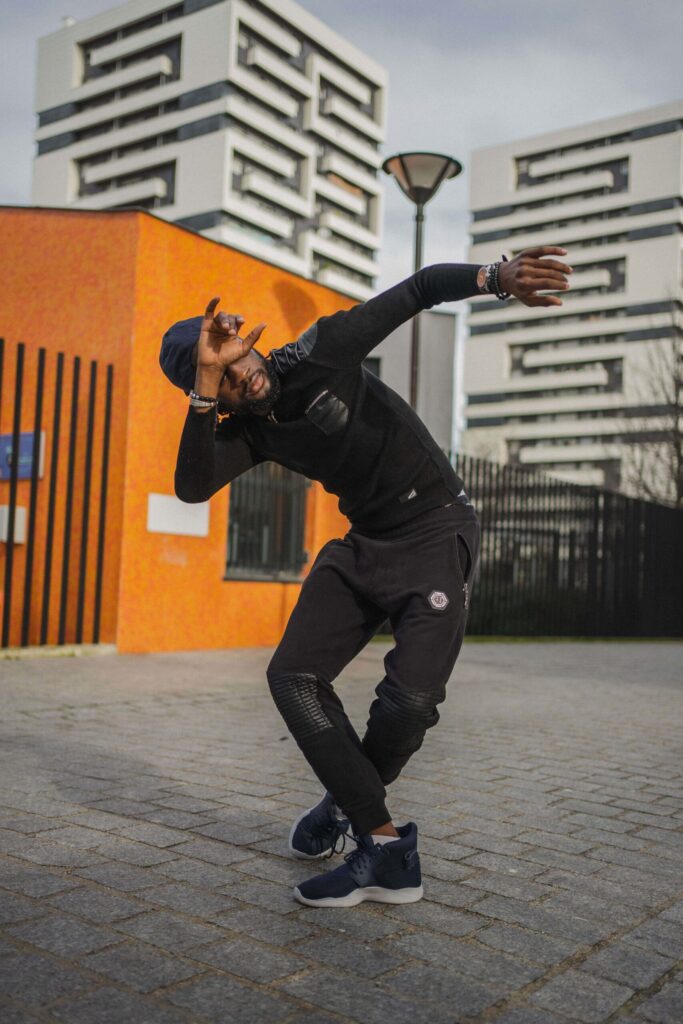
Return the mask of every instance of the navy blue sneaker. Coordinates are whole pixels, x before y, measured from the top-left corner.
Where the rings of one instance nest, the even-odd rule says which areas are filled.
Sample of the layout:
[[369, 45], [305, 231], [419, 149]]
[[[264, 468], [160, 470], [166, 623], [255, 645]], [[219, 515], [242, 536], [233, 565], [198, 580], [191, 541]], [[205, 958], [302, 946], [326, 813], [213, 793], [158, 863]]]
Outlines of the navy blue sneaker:
[[413, 821], [397, 827], [399, 838], [383, 844], [375, 843], [372, 835], [353, 836], [358, 847], [344, 856], [345, 863], [332, 871], [307, 880], [294, 888], [294, 896], [299, 902], [311, 906], [354, 906], [365, 900], [395, 904], [416, 902], [423, 897], [419, 856], [417, 849], [417, 826]]
[[[347, 831], [351, 825], [349, 819], [339, 816], [337, 807], [331, 794], [328, 791], [318, 804], [301, 814], [292, 825], [289, 837], [289, 850], [296, 857], [309, 859], [328, 858], [344, 849]], [[341, 836], [342, 846], [337, 851], [337, 842]]]

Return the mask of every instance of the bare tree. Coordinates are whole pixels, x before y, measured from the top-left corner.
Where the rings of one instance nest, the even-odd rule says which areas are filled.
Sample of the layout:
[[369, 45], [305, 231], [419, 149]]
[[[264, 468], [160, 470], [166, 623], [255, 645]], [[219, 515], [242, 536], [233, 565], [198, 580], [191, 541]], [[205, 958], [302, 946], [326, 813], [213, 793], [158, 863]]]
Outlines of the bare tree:
[[676, 311], [676, 304], [671, 301], [671, 328], [668, 336], [650, 344], [642, 369], [632, 388], [637, 405], [643, 406], [643, 415], [623, 422], [624, 435], [632, 437], [624, 453], [622, 465], [622, 483], [630, 491], [643, 498], [683, 508], [683, 332]]

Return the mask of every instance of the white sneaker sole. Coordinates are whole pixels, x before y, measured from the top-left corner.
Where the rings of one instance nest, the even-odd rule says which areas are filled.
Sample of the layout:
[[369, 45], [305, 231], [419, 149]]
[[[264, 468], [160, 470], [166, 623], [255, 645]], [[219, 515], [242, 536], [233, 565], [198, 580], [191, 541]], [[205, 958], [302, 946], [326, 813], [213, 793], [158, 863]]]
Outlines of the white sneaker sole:
[[295, 857], [301, 859], [306, 859], [310, 860], [323, 858], [329, 856], [329, 848], [318, 854], [308, 854], [298, 850], [294, 847], [292, 842], [294, 834], [300, 822], [309, 814], [313, 807], [301, 813], [294, 822], [290, 830], [288, 841], [288, 847], [291, 854]]
[[294, 887], [294, 896], [301, 903], [310, 906], [326, 906], [349, 907], [357, 905], [366, 900], [390, 904], [405, 904], [415, 902], [421, 899], [424, 894], [423, 885], [416, 887], [408, 887], [396, 890], [374, 887], [357, 888], [346, 896], [337, 898], [328, 897], [317, 900], [312, 900], [303, 896], [298, 887]]

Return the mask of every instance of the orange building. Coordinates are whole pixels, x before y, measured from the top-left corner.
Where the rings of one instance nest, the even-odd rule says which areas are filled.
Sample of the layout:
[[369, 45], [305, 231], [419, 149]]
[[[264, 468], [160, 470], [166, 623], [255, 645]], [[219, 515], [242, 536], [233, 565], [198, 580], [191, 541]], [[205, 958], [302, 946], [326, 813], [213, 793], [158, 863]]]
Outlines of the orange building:
[[[269, 324], [258, 346], [263, 353], [293, 339], [318, 317], [354, 304], [348, 297], [141, 211], [81, 212], [24, 208], [0, 208], [0, 338], [4, 338], [0, 435], [34, 431], [40, 348], [45, 348], [41, 431], [45, 434], [38, 480], [16, 479], [14, 499], [26, 537], [0, 542], [0, 584], [7, 645], [89, 641], [97, 616], [97, 638], [126, 653], [269, 645], [279, 641], [301, 583], [225, 579], [230, 487], [211, 498], [206, 537], [161, 532], [153, 523], [153, 507], [173, 508], [175, 463], [187, 406], [186, 396], [167, 381], [158, 364], [161, 336], [170, 323], [201, 313], [211, 295], [221, 295], [221, 307], [245, 315], [247, 327], [263, 319]], [[349, 522], [338, 512], [336, 499], [316, 483], [307, 491], [304, 545], [309, 557], [302, 576], [325, 540], [345, 533]], [[65, 403], [79, 391], [78, 418], [61, 415], [58, 446], [54, 445], [56, 363], [64, 352], [60, 393]], [[103, 482], [106, 365], [113, 366], [108, 462]], [[0, 478], [0, 505], [7, 513], [12, 482]], [[16, 420], [17, 369], [22, 380], [20, 417]], [[106, 489], [106, 519], [100, 532], [102, 497]]]

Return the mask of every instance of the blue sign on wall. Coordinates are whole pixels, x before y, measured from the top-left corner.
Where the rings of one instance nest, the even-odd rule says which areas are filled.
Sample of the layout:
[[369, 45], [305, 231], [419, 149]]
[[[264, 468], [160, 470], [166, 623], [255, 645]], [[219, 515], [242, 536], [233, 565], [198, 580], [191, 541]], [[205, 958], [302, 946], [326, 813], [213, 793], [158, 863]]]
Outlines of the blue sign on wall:
[[[33, 431], [19, 434], [19, 452], [18, 479], [30, 479], [33, 461], [33, 444], [34, 436]], [[12, 434], [0, 434], [0, 480], [9, 480], [11, 475], [12, 459]], [[38, 476], [43, 477], [43, 459], [45, 432], [42, 430], [39, 455]]]

